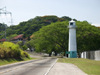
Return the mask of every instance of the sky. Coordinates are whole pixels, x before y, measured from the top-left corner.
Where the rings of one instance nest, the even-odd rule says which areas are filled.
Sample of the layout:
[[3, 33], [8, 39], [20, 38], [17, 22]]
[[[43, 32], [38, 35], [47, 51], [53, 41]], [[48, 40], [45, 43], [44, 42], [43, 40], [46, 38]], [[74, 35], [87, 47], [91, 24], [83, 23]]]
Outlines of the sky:
[[[85, 20], [89, 22], [89, 23], [94, 25], [96, 26], [100, 26], [100, 0], [0, 0], [0, 9], [1, 9], [6, 6], [6, 9], [7, 11], [12, 13], [12, 17], [13, 25], [17, 25], [21, 22], [26, 21], [32, 18], [34, 18], [37, 16], [54, 15], [55, 15], [59, 17], [66, 16], [68, 16], [74, 19], [74, 18], [80, 21], [84, 21]], [[5, 23], [9, 25], [10, 27], [11, 23], [11, 15], [9, 14], [0, 14], [0, 23]]]

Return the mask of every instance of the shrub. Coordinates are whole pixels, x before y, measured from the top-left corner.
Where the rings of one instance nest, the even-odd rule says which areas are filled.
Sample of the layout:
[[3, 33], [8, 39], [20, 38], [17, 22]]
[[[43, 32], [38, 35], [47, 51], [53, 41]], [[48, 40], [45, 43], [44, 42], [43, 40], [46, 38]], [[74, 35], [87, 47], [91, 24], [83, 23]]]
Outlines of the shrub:
[[11, 42], [3, 42], [3, 44], [0, 44], [0, 58], [18, 58], [25, 57], [29, 58], [29, 57], [28, 53], [23, 51], [23, 50], [20, 49], [19, 45], [17, 45]]

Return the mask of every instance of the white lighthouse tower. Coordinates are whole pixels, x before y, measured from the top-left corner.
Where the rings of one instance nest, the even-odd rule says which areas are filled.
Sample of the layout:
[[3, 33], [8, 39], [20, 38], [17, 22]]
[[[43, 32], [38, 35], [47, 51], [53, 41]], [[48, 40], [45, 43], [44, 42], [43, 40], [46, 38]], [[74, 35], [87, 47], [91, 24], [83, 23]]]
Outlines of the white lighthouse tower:
[[69, 20], [69, 27], [68, 25], [69, 31], [69, 48], [68, 46], [69, 53], [68, 57], [71, 58], [77, 58], [77, 49], [76, 36], [76, 30], [77, 26], [75, 25], [75, 21], [71, 20], [70, 22]]

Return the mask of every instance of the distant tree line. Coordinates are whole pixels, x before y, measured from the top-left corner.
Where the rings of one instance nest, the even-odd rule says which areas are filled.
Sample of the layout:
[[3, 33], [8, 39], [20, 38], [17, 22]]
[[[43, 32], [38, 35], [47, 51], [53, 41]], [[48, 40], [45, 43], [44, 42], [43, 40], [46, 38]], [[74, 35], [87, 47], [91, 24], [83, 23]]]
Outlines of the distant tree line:
[[[9, 27], [7, 27], [6, 32], [8, 41], [10, 38], [10, 36], [22, 34], [24, 34], [24, 38], [31, 36], [33, 33], [37, 31], [44, 26], [46, 26], [52, 23], [57, 22], [61, 22], [66, 20], [70, 21], [72, 19], [70, 17], [64, 16], [60, 18], [54, 15], [50, 15], [52, 16], [36, 16], [36, 17], [31, 19], [27, 21], [21, 22], [17, 25], [13, 25]], [[1, 24], [0, 22], [0, 33], [3, 33], [5, 28], [4, 29], [4, 24]], [[2, 35], [1, 34], [0, 39], [1, 39], [6, 36]], [[78, 21], [76, 19], [73, 20]]]

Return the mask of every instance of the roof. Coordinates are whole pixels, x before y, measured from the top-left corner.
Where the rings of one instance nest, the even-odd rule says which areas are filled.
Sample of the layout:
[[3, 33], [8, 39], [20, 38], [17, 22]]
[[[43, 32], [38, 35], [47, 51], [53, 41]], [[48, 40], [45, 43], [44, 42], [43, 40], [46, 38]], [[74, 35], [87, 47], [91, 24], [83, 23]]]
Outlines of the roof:
[[21, 34], [17, 36], [12, 39], [20, 39], [18, 38], [22, 39], [23, 38], [23, 34]]
[[2, 42], [6, 41], [6, 39], [0, 39], [0, 42]]
[[31, 38], [35, 35], [31, 35], [30, 38]]

